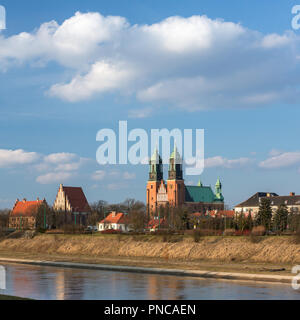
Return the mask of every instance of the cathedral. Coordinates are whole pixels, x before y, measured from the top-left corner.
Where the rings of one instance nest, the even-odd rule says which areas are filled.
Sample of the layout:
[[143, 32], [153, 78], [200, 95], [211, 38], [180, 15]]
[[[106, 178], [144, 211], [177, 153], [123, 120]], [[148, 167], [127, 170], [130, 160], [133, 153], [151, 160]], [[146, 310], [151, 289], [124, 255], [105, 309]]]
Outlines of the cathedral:
[[190, 212], [199, 212], [204, 214], [208, 211], [215, 210], [224, 210], [224, 198], [222, 194], [222, 186], [219, 177], [215, 185], [215, 194], [210, 186], [204, 186], [200, 180], [197, 186], [186, 186], [184, 182], [182, 168], [182, 162], [181, 157], [175, 145], [174, 150], [171, 155], [169, 160], [168, 179], [166, 183], [163, 179], [163, 167], [162, 160], [156, 148], [149, 162], [150, 167], [149, 178], [147, 185], [147, 210], [150, 216], [155, 217], [157, 210], [160, 206], [179, 207], [186, 206]]

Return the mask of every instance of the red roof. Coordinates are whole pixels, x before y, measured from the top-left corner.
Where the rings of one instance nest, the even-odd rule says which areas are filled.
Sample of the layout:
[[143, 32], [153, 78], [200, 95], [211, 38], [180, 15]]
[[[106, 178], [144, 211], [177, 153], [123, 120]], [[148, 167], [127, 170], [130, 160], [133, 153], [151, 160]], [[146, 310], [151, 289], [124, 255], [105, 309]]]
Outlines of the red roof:
[[13, 209], [11, 213], [11, 215], [17, 215], [30, 216], [35, 215], [38, 211], [38, 209], [40, 206], [44, 201], [45, 200], [28, 201], [24, 200], [20, 201], [17, 200]]
[[196, 213], [192, 213], [191, 216], [198, 217], [203, 217], [204, 215], [205, 214], [198, 212], [194, 212]]
[[106, 218], [100, 221], [100, 223], [106, 223], [110, 224], [114, 223], [119, 224], [124, 224], [128, 223], [127, 217], [126, 217], [124, 213], [119, 213], [111, 212]]
[[235, 214], [235, 211], [233, 210], [223, 210], [217, 211], [219, 210], [214, 210], [209, 212], [209, 216], [214, 217], [222, 217], [233, 218]]
[[168, 227], [168, 224], [165, 218], [157, 219], [154, 218], [148, 222], [147, 229], [157, 229], [159, 226], [160, 224], [160, 227]]
[[81, 187], [67, 187], [63, 186], [63, 190], [69, 201], [73, 211], [76, 212], [89, 212], [90, 210], [90, 208], [84, 193]]

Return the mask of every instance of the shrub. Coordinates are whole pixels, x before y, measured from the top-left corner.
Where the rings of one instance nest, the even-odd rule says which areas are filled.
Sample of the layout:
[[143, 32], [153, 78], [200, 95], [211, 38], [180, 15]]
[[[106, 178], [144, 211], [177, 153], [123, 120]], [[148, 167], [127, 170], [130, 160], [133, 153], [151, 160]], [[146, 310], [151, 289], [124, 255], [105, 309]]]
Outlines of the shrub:
[[194, 242], [198, 243], [200, 241], [202, 234], [200, 230], [195, 229], [193, 233], [193, 238]]
[[300, 229], [298, 229], [295, 233], [292, 241], [294, 244], [300, 244]]
[[112, 229], [109, 229], [101, 231], [101, 234], [118, 234], [123, 233], [121, 231]]
[[266, 233], [266, 228], [263, 226], [256, 226], [258, 227], [254, 227], [252, 230], [251, 235], [256, 236], [264, 236]]
[[82, 233], [84, 230], [83, 226], [70, 224], [66, 224], [62, 226], [63, 233], [66, 234], [71, 234]]
[[224, 231], [224, 235], [227, 236], [231, 236], [236, 235], [236, 230], [234, 229], [227, 229]]
[[249, 239], [251, 243], [258, 243], [263, 239], [259, 236], [255, 235], [251, 233]]

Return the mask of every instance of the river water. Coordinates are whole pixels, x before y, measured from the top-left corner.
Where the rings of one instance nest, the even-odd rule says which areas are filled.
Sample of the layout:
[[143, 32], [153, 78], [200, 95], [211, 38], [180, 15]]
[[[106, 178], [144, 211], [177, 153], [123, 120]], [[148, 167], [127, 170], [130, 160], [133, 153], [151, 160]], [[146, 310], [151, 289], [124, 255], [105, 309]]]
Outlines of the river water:
[[50, 267], [0, 263], [6, 268], [6, 290], [0, 290], [0, 294], [4, 294], [43, 300], [51, 300], [56, 299], [61, 300], [84, 299], [114, 300], [167, 299], [194, 299], [198, 300], [215, 299], [249, 299], [253, 300], [268, 299], [300, 299], [300, 290], [293, 290], [291, 285], [281, 284], [273, 284], [225, 281], [187, 277], [156, 275], [137, 273], [115, 272], [109, 271]]

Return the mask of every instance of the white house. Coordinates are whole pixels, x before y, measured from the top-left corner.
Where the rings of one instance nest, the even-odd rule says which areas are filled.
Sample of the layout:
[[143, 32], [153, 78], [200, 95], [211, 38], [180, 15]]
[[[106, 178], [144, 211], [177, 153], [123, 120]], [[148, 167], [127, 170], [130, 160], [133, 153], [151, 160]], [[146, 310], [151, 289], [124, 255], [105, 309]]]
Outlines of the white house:
[[131, 230], [130, 225], [129, 227], [128, 217], [123, 213], [116, 213], [115, 211], [110, 213], [107, 217], [98, 223], [98, 230], [100, 231], [111, 230], [116, 230], [124, 232], [127, 232]]

